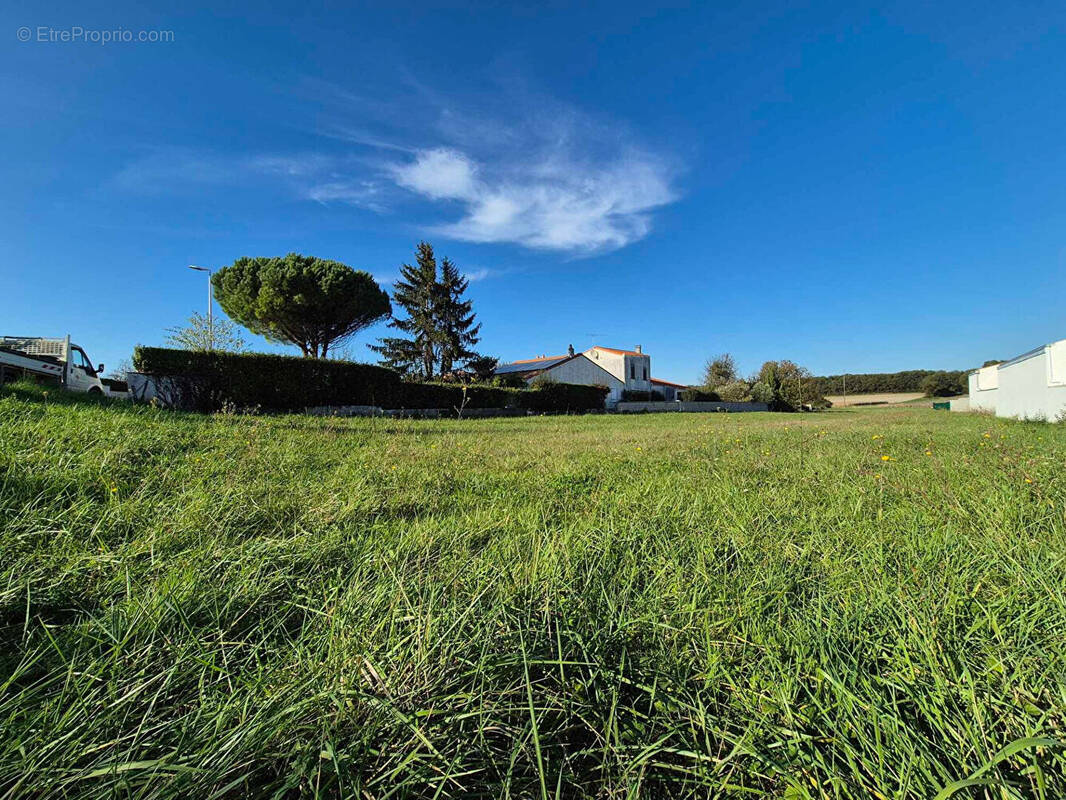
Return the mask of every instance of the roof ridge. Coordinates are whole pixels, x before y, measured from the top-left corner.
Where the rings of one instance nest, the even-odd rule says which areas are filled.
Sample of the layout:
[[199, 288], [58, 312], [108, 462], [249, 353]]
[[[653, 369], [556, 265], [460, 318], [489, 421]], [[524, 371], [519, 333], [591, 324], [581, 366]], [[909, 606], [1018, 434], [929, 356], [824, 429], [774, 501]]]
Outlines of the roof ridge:
[[540, 361], [553, 360], [571, 357], [567, 354], [562, 354], [564, 355], [536, 357], [531, 359], [520, 359], [508, 363], [514, 364], [519, 363], [531, 363]]

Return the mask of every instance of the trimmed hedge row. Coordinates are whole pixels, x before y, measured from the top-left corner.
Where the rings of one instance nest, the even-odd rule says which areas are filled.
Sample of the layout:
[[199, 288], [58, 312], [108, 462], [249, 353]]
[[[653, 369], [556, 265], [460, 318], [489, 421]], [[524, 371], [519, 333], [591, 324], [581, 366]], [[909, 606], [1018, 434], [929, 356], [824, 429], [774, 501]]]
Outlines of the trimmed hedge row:
[[683, 390], [679, 393], [679, 397], [682, 402], [714, 402], [721, 401], [720, 395], [714, 391], [694, 387], [690, 387]]
[[244, 408], [256, 407], [273, 411], [289, 411], [318, 406], [371, 405], [389, 409], [462, 408], [522, 408], [537, 412], [577, 412], [603, 409], [607, 387], [548, 383], [528, 389], [477, 385], [464, 387], [455, 384], [405, 382], [394, 370], [372, 365], [268, 354], [208, 352], [137, 346], [132, 361], [137, 372], [168, 378], [179, 406], [211, 412], [229, 404]]
[[665, 394], [659, 390], [645, 391], [647, 390], [623, 390], [621, 397], [622, 401], [652, 402], [665, 401]]

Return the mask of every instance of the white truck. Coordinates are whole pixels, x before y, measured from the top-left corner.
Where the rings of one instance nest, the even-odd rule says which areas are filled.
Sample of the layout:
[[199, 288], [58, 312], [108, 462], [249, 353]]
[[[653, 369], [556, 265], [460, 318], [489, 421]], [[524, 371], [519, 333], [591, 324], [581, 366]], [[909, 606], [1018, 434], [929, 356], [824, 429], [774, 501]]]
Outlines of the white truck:
[[103, 395], [110, 394], [107, 386], [100, 380], [105, 366], [101, 364], [94, 368], [82, 347], [72, 343], [68, 334], [65, 338], [55, 338], [4, 336], [0, 337], [0, 384], [25, 377], [41, 381], [55, 382], [67, 390]]

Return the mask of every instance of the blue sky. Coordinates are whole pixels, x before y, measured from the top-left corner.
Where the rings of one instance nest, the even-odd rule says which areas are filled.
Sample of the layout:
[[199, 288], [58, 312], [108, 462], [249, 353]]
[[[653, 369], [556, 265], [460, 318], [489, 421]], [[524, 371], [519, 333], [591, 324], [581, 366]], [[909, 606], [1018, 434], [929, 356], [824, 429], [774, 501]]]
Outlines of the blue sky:
[[[1066, 336], [1066, 34], [1066, 6], [983, 3], [713, 5], [692, 9], [619, 2], [514, 9], [511, 4], [273, 4], [270, 10], [236, 4], [29, 3], [15, 0], [0, 10], [0, 144], [0, 277], [4, 291], [2, 333], [75, 336], [95, 360], [115, 365], [138, 343], [161, 344], [167, 328], [205, 306], [204, 278], [184, 267], [296, 251], [339, 260], [389, 281], [423, 237], [467, 271], [487, 353], [510, 359], [591, 346], [644, 347], [659, 378], [694, 382], [707, 355], [730, 350], [746, 373], [769, 358], [791, 358], [819, 373], [969, 367]], [[38, 28], [72, 28], [173, 31], [172, 43], [38, 41]], [[350, 350], [362, 361], [381, 329], [365, 332]]]

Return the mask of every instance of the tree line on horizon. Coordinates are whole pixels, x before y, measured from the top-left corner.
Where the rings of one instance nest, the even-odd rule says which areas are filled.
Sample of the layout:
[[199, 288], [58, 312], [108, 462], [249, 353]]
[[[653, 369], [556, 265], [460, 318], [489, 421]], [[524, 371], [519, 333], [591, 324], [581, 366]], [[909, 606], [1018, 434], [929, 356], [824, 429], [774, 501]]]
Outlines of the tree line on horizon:
[[[748, 378], [740, 378], [733, 355], [724, 353], [708, 359], [705, 366], [702, 385], [697, 391], [716, 394], [718, 399], [732, 401], [753, 400], [779, 406], [799, 406], [821, 407], [828, 404], [824, 396], [845, 394], [844, 375], [815, 376], [807, 369], [787, 360], [765, 362], [759, 370]], [[967, 370], [908, 370], [892, 373], [847, 373], [846, 378], [846, 394], [910, 393], [919, 392], [931, 397], [942, 397], [963, 394], [968, 390]], [[985, 362], [984, 366], [1000, 362], [993, 360]]]

